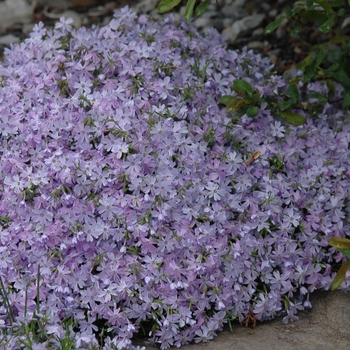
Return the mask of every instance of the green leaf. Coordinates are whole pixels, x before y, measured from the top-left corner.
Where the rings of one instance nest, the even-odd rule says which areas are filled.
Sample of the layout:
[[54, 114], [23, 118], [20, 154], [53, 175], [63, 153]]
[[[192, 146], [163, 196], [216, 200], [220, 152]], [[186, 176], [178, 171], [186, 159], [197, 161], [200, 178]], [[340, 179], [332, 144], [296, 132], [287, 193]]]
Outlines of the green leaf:
[[197, 0], [188, 0], [187, 5], [186, 3], [185, 14], [185, 18], [187, 23], [189, 23], [191, 19], [193, 12], [196, 1]]
[[324, 104], [327, 103], [327, 97], [322, 94], [318, 92], [312, 91], [314, 92], [310, 92], [307, 96], [307, 99], [317, 99], [320, 103]]
[[234, 99], [236, 98], [230, 95], [225, 95], [221, 97], [219, 101], [220, 105], [221, 104], [227, 105]]
[[196, 9], [195, 14], [195, 18], [197, 18], [206, 11], [207, 8], [210, 2], [210, 0], [206, 0], [200, 4]]
[[281, 17], [275, 20], [275, 21], [271, 23], [266, 26], [264, 32], [265, 34], [269, 34], [273, 32], [277, 27], [279, 27], [282, 22], [283, 22], [284, 18], [285, 17]]
[[333, 25], [334, 23], [334, 16], [331, 17], [319, 27], [319, 31], [323, 33], [328, 33]]
[[292, 102], [290, 101], [282, 101], [279, 103], [279, 107], [281, 111], [284, 111], [290, 108], [292, 104]]
[[288, 88], [288, 93], [291, 99], [291, 101], [293, 104], [297, 104], [299, 101], [299, 97], [300, 97], [299, 93], [299, 89], [298, 89], [297, 85], [293, 84], [290, 84]]
[[258, 112], [259, 110], [257, 106], [249, 106], [247, 109], [246, 113], [248, 117], [254, 117], [258, 115]]
[[236, 79], [235, 81], [234, 79], [232, 86], [231, 84], [231, 89], [232, 89], [238, 93], [244, 94], [246, 93], [249, 95], [247, 96], [252, 96], [253, 92], [253, 88], [252, 87], [249, 83], [242, 79]]
[[331, 290], [333, 291], [337, 289], [342, 283], [345, 279], [347, 271], [350, 269], [350, 260], [348, 261], [342, 265], [334, 279], [332, 283]]
[[346, 249], [346, 250], [338, 248], [339, 252], [340, 252], [345, 256], [350, 257], [350, 249]]
[[330, 74], [328, 75], [334, 78], [334, 79], [340, 83], [348, 90], [350, 89], [350, 79], [345, 70], [341, 69], [340, 69], [336, 71], [332, 71], [328, 72]]
[[350, 91], [347, 91], [344, 96], [344, 100], [343, 102], [345, 107], [349, 107], [350, 105]]
[[317, 23], [326, 21], [329, 17], [323, 12], [316, 10], [308, 10], [306, 15], [308, 20], [314, 23]]
[[301, 31], [301, 26], [299, 26], [295, 28], [290, 32], [290, 35], [292, 38], [298, 35]]
[[240, 110], [240, 109], [248, 104], [248, 101], [245, 100], [240, 98], [235, 97], [227, 106], [226, 110], [229, 112], [235, 112]]
[[159, 13], [163, 13], [171, 11], [173, 8], [181, 3], [181, 0], [163, 0], [159, 3], [158, 7], [158, 11]]
[[350, 249], [350, 239], [339, 237], [332, 237], [328, 239], [328, 243], [332, 246], [338, 249]]
[[[340, 66], [339, 62], [335, 62], [328, 68], [328, 72], [333, 72], [331, 73], [338, 72], [340, 68]], [[333, 59], [335, 58], [333, 57], [332, 57]]]
[[337, 15], [337, 16], [342, 17], [344, 17], [346, 14], [346, 10], [343, 8], [342, 8], [338, 10]]
[[291, 7], [288, 5], [287, 7], [286, 5], [285, 12], [288, 17], [289, 17], [293, 15], [293, 11]]
[[291, 124], [295, 126], [299, 126], [305, 124], [306, 121], [304, 117], [297, 113], [289, 112], [282, 112], [278, 114], [285, 120]]
[[300, 20], [303, 25], [307, 24], [310, 20], [311, 19], [313, 10], [304, 8], [303, 8], [299, 10], [298, 17], [300, 17]]
[[306, 66], [310, 65], [314, 59], [314, 56], [312, 52], [308, 55], [308, 56], [303, 59], [297, 66], [298, 69], [303, 70], [307, 67]]
[[316, 57], [316, 62], [315, 64], [317, 68], [324, 60], [329, 50], [327, 47], [322, 47]]
[[350, 36], [337, 36], [335, 37], [328, 42], [330, 43], [340, 43], [345, 42], [350, 40]]
[[332, 100], [334, 98], [336, 90], [334, 83], [335, 82], [331, 79], [328, 79], [327, 78], [326, 83], [328, 90], [327, 98], [330, 100]]
[[311, 8], [313, 5], [313, 0], [306, 0], [306, 4], [308, 8]]
[[314, 2], [320, 5], [326, 12], [330, 14], [335, 15], [335, 13], [331, 5], [325, 0], [314, 0]]
[[344, 4], [344, 0], [334, 0], [331, 4], [332, 7], [338, 7], [343, 5]]
[[302, 76], [302, 79], [301, 79], [303, 83], [307, 82], [313, 79], [315, 79], [314, 78], [316, 74], [315, 66], [313, 65], [309, 65], [305, 67], [304, 72], [304, 76]]

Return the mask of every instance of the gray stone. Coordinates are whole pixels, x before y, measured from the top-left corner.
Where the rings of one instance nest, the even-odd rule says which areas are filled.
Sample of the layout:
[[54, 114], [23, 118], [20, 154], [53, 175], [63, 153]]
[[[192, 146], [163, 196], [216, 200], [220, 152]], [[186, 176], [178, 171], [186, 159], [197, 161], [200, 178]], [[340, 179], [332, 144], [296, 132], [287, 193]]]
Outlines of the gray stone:
[[223, 24], [224, 28], [232, 27], [231, 26], [233, 22], [233, 19], [229, 18], [224, 18], [223, 20]]
[[263, 2], [262, 4], [261, 2], [261, 6], [263, 10], [263, 11], [267, 12], [271, 9], [271, 5], [268, 3]]
[[208, 10], [204, 12], [199, 18], [213, 18], [218, 16], [219, 12], [215, 10], [211, 10], [211, 11]]
[[265, 14], [252, 14], [254, 15], [247, 16], [239, 20], [233, 22], [232, 26], [223, 30], [222, 34], [228, 37], [229, 39], [229, 43], [234, 43], [239, 36], [240, 33], [249, 30], [253, 29], [260, 25], [264, 18], [265, 18]]
[[221, 10], [221, 12], [224, 16], [232, 19], [232, 20], [236, 19], [240, 19], [243, 18], [248, 15], [248, 13], [245, 8], [233, 5], [225, 5]]
[[42, 7], [46, 6], [51, 7], [63, 9], [67, 9], [70, 5], [71, 0], [35, 0], [37, 6], [41, 6]]
[[287, 35], [285, 27], [281, 26], [279, 26], [276, 30], [276, 36], [279, 40], [280, 39], [286, 36]]
[[64, 17], [67, 19], [69, 18], [73, 19], [73, 21], [72, 25], [76, 28], [80, 28], [82, 24], [82, 20], [80, 15], [75, 11], [71, 10], [67, 10], [63, 12], [62, 15]]
[[260, 28], [257, 28], [252, 31], [252, 35], [253, 37], [256, 36], [260, 36], [264, 34], [264, 28], [258, 27]]
[[217, 11], [218, 6], [216, 2], [211, 2], [208, 6], [206, 10], [207, 11]]
[[222, 17], [218, 17], [220, 18], [215, 18], [213, 21], [213, 26], [220, 32], [225, 28]]
[[5, 45], [7, 46], [13, 43], [18, 43], [20, 40], [21, 39], [16, 36], [15, 36], [12, 34], [6, 34], [8, 35], [1, 36], [0, 39], [0, 45]]
[[252, 29], [253, 29], [260, 25], [264, 19], [265, 18], [265, 14], [260, 14], [256, 13], [256, 14], [251, 15], [241, 19], [242, 20], [238, 21], [241, 29], [241, 31]]
[[235, 0], [234, 3], [235, 6], [240, 7], [244, 7], [245, 3], [246, 5], [247, 0]]
[[159, 2], [159, 0], [145, 0], [140, 2], [134, 7], [138, 13], [149, 13], [153, 10], [156, 9]]
[[276, 64], [281, 53], [281, 50], [280, 49], [277, 49], [273, 50], [269, 50], [267, 53], [268, 56], [270, 60], [273, 64]]
[[195, 20], [195, 25], [197, 28], [212, 27], [213, 25], [213, 20], [209, 18], [201, 17], [200, 17]]
[[31, 20], [33, 13], [33, 7], [28, 4], [25, 0], [7, 0], [0, 3], [0, 30], [4, 29], [13, 24], [17, 22], [27, 22]]
[[268, 14], [270, 17], [275, 18], [277, 16], [278, 10], [276, 9], [271, 9], [268, 13]]
[[247, 46], [248, 49], [259, 49], [259, 50], [263, 49], [264, 45], [264, 43], [260, 41], [252, 41], [248, 43]]
[[342, 25], [341, 23], [341, 27], [342, 29], [346, 27], [350, 24], [350, 16], [348, 17], [347, 17], [344, 19]]
[[226, 38], [228, 43], [231, 44], [235, 42], [238, 36], [238, 34], [233, 32], [232, 27], [233, 26], [231, 26], [224, 29], [221, 34]]

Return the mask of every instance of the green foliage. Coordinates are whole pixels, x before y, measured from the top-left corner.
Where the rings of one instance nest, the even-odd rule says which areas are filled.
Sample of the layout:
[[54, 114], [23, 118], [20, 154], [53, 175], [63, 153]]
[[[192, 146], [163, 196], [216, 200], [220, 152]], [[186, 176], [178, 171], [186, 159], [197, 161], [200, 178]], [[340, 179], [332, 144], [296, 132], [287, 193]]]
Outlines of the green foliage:
[[309, 55], [297, 64], [297, 68], [305, 73], [298, 80], [305, 84], [319, 80], [326, 81], [329, 89], [327, 100], [331, 103], [336, 91], [336, 88], [333, 82], [339, 83], [345, 89], [342, 93], [343, 106], [346, 107], [350, 106], [350, 69], [349, 65], [350, 41], [350, 36], [340, 35], [340, 28], [345, 16], [349, 11], [348, 5], [349, 1], [341, 0], [328, 1], [324, 0], [309, 0], [305, 1], [295, 1], [293, 8], [289, 7], [285, 8], [285, 15], [277, 19], [265, 28], [265, 34], [270, 34], [281, 25], [284, 20], [288, 20], [290, 24], [294, 26], [291, 32], [292, 37], [302, 33], [305, 28], [311, 25], [319, 30], [321, 37], [320, 43], [313, 45], [305, 41], [304, 43], [308, 48]]
[[196, 1], [197, 0], [188, 0], [187, 3], [185, 10], [185, 18], [187, 23], [189, 23], [192, 16]]
[[[208, 6], [211, 0], [207, 0], [201, 1], [197, 4], [197, 0], [187, 0], [187, 2], [185, 10], [185, 18], [187, 23], [189, 23], [194, 13], [194, 17], [197, 18], [202, 14], [204, 13]], [[161, 0], [158, 6], [158, 12], [161, 13], [170, 12], [174, 7], [178, 6], [181, 2], [181, 0]]]
[[[297, 110], [304, 110], [309, 117], [314, 116], [321, 112], [325, 103], [342, 102], [344, 108], [350, 107], [350, 36], [339, 35], [341, 23], [347, 12], [347, 5], [345, 0], [337, 0], [330, 2], [323, 0], [296, 1], [293, 8], [289, 7], [285, 8], [285, 15], [277, 19], [265, 28], [265, 34], [269, 34], [276, 30], [286, 19], [294, 25], [290, 35], [294, 37], [301, 33], [306, 26], [311, 24], [316, 27], [326, 40], [316, 45], [305, 43], [309, 50], [308, 56], [297, 64], [297, 68], [304, 73], [301, 77], [293, 76], [289, 78], [287, 92], [280, 91], [274, 100], [265, 100], [259, 97], [250, 84], [242, 79], [235, 80], [231, 88], [239, 96], [222, 96], [220, 103], [225, 104], [229, 112], [233, 111], [253, 117], [257, 115], [262, 102], [266, 102], [273, 115], [295, 126], [304, 125], [305, 119]], [[328, 88], [328, 96], [313, 91], [307, 95], [300, 93], [306, 91], [307, 84], [316, 81], [324, 81]], [[336, 82], [343, 87], [341, 100], [334, 100], [337, 90]], [[311, 103], [307, 102], [311, 98], [316, 102]], [[332, 31], [333, 36], [325, 35]]]
[[[342, 22], [349, 11], [350, 0], [306, 0], [304, 1], [295, 1], [293, 7], [288, 6], [285, 10], [285, 14], [266, 26], [264, 34], [270, 34], [280, 26], [284, 21], [288, 21], [293, 27], [290, 34], [293, 38], [302, 33], [305, 28], [311, 25], [319, 30], [322, 36], [320, 43], [313, 45], [307, 42], [303, 42], [308, 48], [309, 54], [296, 67], [304, 73], [301, 77], [290, 77], [287, 93], [283, 93], [274, 100], [266, 101], [260, 98], [257, 91], [253, 91], [252, 85], [242, 79], [235, 80], [231, 88], [238, 96], [222, 96], [220, 103], [227, 106], [227, 111], [239, 112], [239, 116], [246, 114], [251, 117], [257, 116], [261, 102], [267, 102], [274, 115], [295, 126], [305, 124], [305, 118], [296, 111], [302, 108], [309, 117], [315, 116], [322, 110], [325, 103], [342, 102], [345, 108], [350, 106], [350, 65], [348, 64], [350, 52], [350, 36], [339, 34]], [[196, 19], [208, 8], [209, 0], [202, 1], [188, 0], [186, 5], [185, 18], [188, 23], [194, 13]], [[306, 91], [307, 84], [317, 81], [325, 81], [329, 91], [327, 96], [314, 92], [302, 97], [298, 91]], [[176, 6], [180, 4], [180, 0], [162, 0], [157, 7], [160, 13], [171, 11]], [[334, 100], [337, 87], [336, 83], [340, 84], [343, 88], [341, 100]], [[311, 104], [307, 102], [311, 97], [315, 102]], [[298, 83], [302, 83], [302, 88], [298, 87]]]
[[[329, 244], [334, 247], [338, 249], [342, 254], [350, 258], [350, 239], [338, 237], [333, 237], [328, 239]], [[339, 270], [332, 283], [331, 290], [333, 291], [337, 289], [342, 283], [345, 279], [347, 271], [350, 270], [350, 260], [349, 260], [343, 264]]]
[[181, 3], [181, 0], [163, 0], [159, 3], [158, 8], [159, 13], [165, 13], [170, 11], [175, 7]]
[[306, 121], [304, 117], [298, 113], [292, 112], [292, 108], [299, 107], [299, 101], [300, 97], [298, 87], [294, 84], [290, 84], [287, 93], [283, 94], [282, 92], [279, 94], [280, 98], [274, 100], [261, 98], [258, 90], [254, 90], [250, 83], [249, 83], [243, 79], [237, 79], [232, 82], [231, 89], [238, 95], [234, 96], [226, 95], [221, 97], [219, 103], [226, 105], [226, 110], [229, 112], [234, 112], [241, 116], [245, 114], [250, 117], [254, 117], [258, 115], [260, 106], [264, 102], [266, 102], [273, 115], [284, 120], [292, 125], [297, 126], [303, 125]]
[[[19, 343], [26, 349], [33, 349], [36, 343], [44, 343], [47, 345], [51, 344], [54, 336], [53, 334], [47, 334], [46, 327], [49, 323], [49, 314], [40, 314], [40, 279], [41, 277], [40, 266], [38, 263], [38, 267], [36, 279], [36, 309], [30, 318], [27, 313], [28, 285], [25, 290], [25, 320], [16, 325], [15, 318], [13, 313], [13, 309], [8, 296], [9, 291], [11, 291], [11, 287], [6, 288], [0, 275], [0, 295], [4, 306], [9, 317], [9, 320], [11, 327], [7, 327], [0, 329], [0, 344], [4, 345], [8, 343], [12, 337], [16, 337], [19, 339]], [[66, 331], [63, 338], [58, 338], [60, 345], [59, 350], [71, 350], [75, 349], [75, 337], [71, 330], [76, 326], [72, 318], [65, 319], [64, 326]], [[52, 348], [51, 345], [47, 348]]]
[[306, 121], [304, 117], [297, 113], [289, 112], [282, 112], [277, 115], [282, 119], [283, 119], [289, 123], [294, 126], [299, 126], [305, 124]]
[[259, 109], [259, 106], [263, 100], [260, 97], [258, 91], [254, 91], [252, 86], [246, 81], [242, 79], [237, 79], [233, 81], [231, 86], [231, 90], [235, 91], [238, 96], [233, 96], [225, 95], [227, 96], [222, 96], [219, 102], [228, 106], [226, 108], [228, 112], [236, 112], [240, 115], [246, 114], [251, 117], [255, 117], [258, 113]]
[[195, 14], [195, 18], [197, 18], [203, 13], [204, 13], [208, 6], [210, 2], [210, 0], [206, 0], [204, 1], [200, 4], [198, 6], [196, 9]]

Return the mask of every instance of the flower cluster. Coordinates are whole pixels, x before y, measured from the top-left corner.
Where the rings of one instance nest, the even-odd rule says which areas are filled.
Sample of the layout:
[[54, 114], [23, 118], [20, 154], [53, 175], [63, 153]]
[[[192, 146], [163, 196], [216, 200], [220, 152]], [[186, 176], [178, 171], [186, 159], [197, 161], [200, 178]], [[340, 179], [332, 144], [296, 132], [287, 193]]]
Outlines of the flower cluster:
[[[0, 66], [0, 275], [4, 285], [0, 298], [0, 322], [8, 327], [28, 321], [31, 316], [46, 317], [45, 330], [47, 337], [41, 341], [42, 348], [54, 347], [66, 332], [63, 321], [70, 319], [76, 348], [91, 349], [103, 342], [103, 349], [133, 349], [132, 336], [145, 329], [150, 342], [161, 344], [161, 349], [212, 339], [228, 320], [243, 320], [249, 314], [262, 321], [283, 315], [284, 321], [295, 320], [297, 311], [310, 307], [309, 294], [317, 289], [328, 289], [335, 274], [332, 267], [344, 257], [326, 243], [329, 236], [345, 236], [349, 229], [350, 160], [349, 155], [350, 129], [349, 116], [326, 105], [323, 112], [299, 128], [279, 122], [262, 105], [256, 118], [237, 118], [218, 106], [220, 96], [231, 93], [230, 86], [235, 78], [245, 79], [267, 99], [286, 84], [281, 77], [273, 75], [268, 61], [245, 50], [239, 53], [227, 50], [223, 39], [213, 30], [202, 36], [185, 23], [174, 23], [170, 17], [158, 23], [146, 16], [138, 17], [126, 7], [116, 14], [110, 24], [102, 28], [74, 30], [64, 18], [52, 32], [38, 23], [29, 39], [6, 52], [6, 62]], [[6, 349], [17, 349], [21, 341], [7, 331]], [[314, 84], [313, 89], [323, 94], [323, 86]], [[257, 151], [261, 152], [252, 163], [248, 160]], [[13, 324], [6, 306], [11, 306]], [[349, 279], [342, 286], [350, 288]]]

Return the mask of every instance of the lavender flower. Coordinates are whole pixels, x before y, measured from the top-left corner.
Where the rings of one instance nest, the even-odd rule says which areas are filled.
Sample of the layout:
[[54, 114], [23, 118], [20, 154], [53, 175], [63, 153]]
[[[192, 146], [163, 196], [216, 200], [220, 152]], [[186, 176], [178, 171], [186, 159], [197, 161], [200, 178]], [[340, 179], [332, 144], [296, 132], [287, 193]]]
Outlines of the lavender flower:
[[[309, 307], [309, 293], [317, 289], [328, 289], [332, 280], [330, 264], [343, 258], [334, 249], [326, 247], [329, 236], [345, 236], [349, 229], [350, 160], [348, 154], [350, 127], [348, 114], [327, 105], [317, 119], [309, 119], [303, 127], [294, 127], [275, 120], [264, 104], [256, 118], [238, 118], [218, 106], [219, 98], [229, 92], [233, 79], [245, 79], [265, 97], [272, 96], [286, 84], [283, 78], [272, 74], [270, 62], [244, 49], [241, 53], [227, 50], [224, 41], [213, 29], [203, 36], [186, 23], [174, 23], [171, 16], [158, 23], [146, 16], [137, 17], [128, 7], [116, 12], [110, 24], [102, 28], [74, 30], [63, 18], [52, 32], [37, 24], [30, 38], [6, 51], [6, 61], [0, 68], [0, 181], [0, 275], [5, 288], [0, 297], [0, 321], [9, 326], [11, 321], [4, 294], [8, 295], [13, 316], [19, 320], [39, 310], [46, 317], [47, 347], [54, 346], [63, 332], [62, 321], [70, 318], [76, 327], [70, 329], [77, 348], [86, 348], [100, 343], [98, 325], [105, 330], [104, 349], [120, 348], [137, 349], [132, 343], [133, 335], [150, 324], [149, 340], [165, 348], [212, 339], [228, 320], [242, 320], [252, 312], [259, 321], [283, 315], [285, 321], [295, 320], [297, 311]], [[7, 349], [17, 349], [20, 340], [5, 337]], [[249, 165], [244, 163], [257, 149], [262, 155]], [[312, 86], [321, 91], [324, 86]]]

